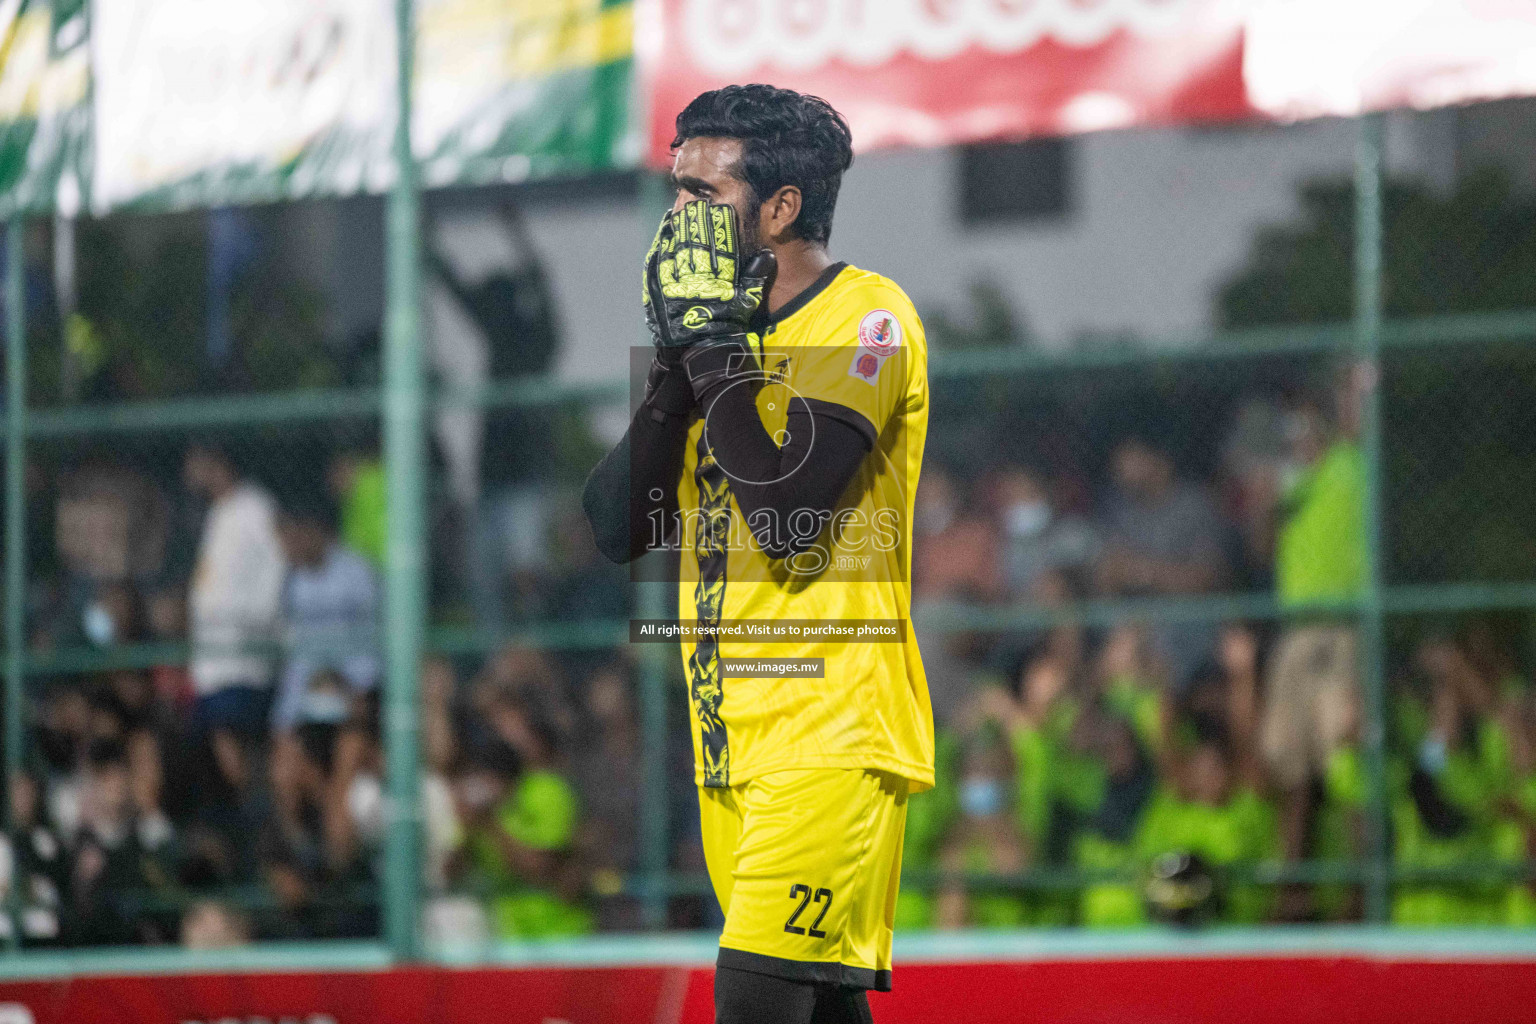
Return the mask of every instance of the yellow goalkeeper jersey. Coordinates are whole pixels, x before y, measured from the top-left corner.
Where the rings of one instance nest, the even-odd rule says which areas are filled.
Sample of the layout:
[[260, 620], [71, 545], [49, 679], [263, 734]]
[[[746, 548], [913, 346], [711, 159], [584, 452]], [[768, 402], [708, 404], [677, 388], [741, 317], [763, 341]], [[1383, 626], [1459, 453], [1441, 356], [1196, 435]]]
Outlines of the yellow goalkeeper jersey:
[[[708, 787], [731, 787], [768, 772], [790, 769], [851, 768], [882, 770], [909, 779], [916, 791], [932, 786], [934, 767], [933, 722], [925, 674], [909, 620], [913, 504], [923, 452], [929, 407], [926, 340], [920, 320], [902, 289], [876, 274], [838, 263], [772, 317], [760, 343], [761, 387], [756, 400], [764, 425], [782, 446], [792, 397], [803, 398], [818, 415], [833, 415], [863, 432], [873, 445], [828, 522], [808, 513], [775, 525], [781, 536], [816, 537], [808, 549], [787, 559], [769, 559], [760, 548], [731, 493], [731, 476], [710, 451], [705, 421], [697, 418], [690, 428], [679, 492], [681, 558], [679, 620], [689, 625], [725, 625], [732, 630], [683, 639], [698, 784]], [[818, 679], [760, 673], [754, 659], [823, 659], [824, 671]], [[753, 628], [777, 624], [779, 635], [772, 643], [753, 639]], [[876, 623], [896, 628], [898, 639], [870, 633]]]

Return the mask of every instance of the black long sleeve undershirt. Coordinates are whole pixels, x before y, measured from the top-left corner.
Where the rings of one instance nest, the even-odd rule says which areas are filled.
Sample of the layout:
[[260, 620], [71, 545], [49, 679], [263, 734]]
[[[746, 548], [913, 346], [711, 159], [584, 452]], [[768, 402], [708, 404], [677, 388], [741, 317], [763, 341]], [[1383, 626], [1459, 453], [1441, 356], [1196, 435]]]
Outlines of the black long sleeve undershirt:
[[[789, 411], [784, 445], [775, 444], [761, 420], [750, 388], [730, 386], [717, 396], [707, 396], [709, 443], [716, 459], [729, 476], [731, 493], [759, 545], [770, 558], [785, 558], [808, 548], [819, 531], [803, 528], [810, 515], [824, 525], [875, 441], [874, 427], [856, 411], [831, 403], [794, 398]], [[674, 523], [690, 416], [653, 416], [648, 406], [642, 403], [623, 438], [589, 475], [582, 501], [599, 550], [613, 562], [628, 562], [655, 546], [654, 522]]]
[[740, 386], [725, 389], [708, 407], [709, 442], [715, 457], [730, 477], [730, 490], [758, 544], [770, 558], [786, 558], [807, 549], [830, 517], [874, 441], [874, 427], [855, 411], [837, 404], [792, 397], [783, 445], [776, 444], [762, 423], [751, 390]]
[[660, 513], [662, 522], [672, 522], [677, 511], [677, 487], [681, 474], [690, 418], [681, 415], [653, 416], [650, 404], [641, 403], [622, 439], [597, 465], [587, 479], [583, 495], [583, 507], [599, 551], [612, 562], [625, 564], [652, 548], [651, 525]]

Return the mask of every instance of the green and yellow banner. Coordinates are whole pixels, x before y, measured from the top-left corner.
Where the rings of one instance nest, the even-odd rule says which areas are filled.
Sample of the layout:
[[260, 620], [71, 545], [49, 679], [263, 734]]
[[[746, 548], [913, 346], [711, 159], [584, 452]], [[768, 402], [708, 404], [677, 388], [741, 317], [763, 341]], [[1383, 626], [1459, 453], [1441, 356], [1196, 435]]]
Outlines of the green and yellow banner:
[[[254, 5], [189, 0], [0, 0], [6, 42], [0, 54], [0, 210], [86, 207], [98, 213], [125, 208], [160, 210], [384, 191], [391, 185], [397, 46], [392, 4], [381, 0], [266, 0]], [[633, 0], [416, 0], [415, 148], [428, 186], [472, 184], [586, 173], [635, 164], [638, 148], [630, 105]]]
[[90, 80], [87, 0], [3, 0], [0, 4], [0, 219], [17, 212], [74, 211], [84, 202], [84, 164], [89, 137], [89, 102]]
[[634, 9], [632, 0], [418, 0], [414, 140], [426, 185], [473, 184], [587, 173], [637, 164], [640, 136], [630, 105]]

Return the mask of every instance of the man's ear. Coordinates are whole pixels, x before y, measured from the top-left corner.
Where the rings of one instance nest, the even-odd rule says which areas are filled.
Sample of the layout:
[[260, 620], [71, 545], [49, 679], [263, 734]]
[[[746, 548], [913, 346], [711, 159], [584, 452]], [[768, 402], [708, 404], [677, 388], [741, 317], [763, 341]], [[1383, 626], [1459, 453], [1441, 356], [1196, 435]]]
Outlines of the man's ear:
[[797, 222], [802, 208], [802, 194], [797, 186], [787, 185], [780, 188], [761, 205], [761, 224], [763, 237], [778, 242], [786, 241], [795, 236], [794, 226]]

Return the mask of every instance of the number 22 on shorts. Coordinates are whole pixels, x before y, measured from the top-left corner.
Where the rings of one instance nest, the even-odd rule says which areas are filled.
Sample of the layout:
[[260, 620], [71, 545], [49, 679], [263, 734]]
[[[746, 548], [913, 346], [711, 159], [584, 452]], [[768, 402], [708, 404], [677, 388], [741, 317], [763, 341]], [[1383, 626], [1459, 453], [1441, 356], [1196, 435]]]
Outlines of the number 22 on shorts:
[[[826, 932], [818, 929], [830, 908], [833, 896], [832, 890], [825, 888], [813, 890], [805, 884], [796, 883], [792, 885], [789, 894], [791, 899], [798, 899], [799, 903], [786, 922], [784, 929], [788, 933], [820, 939], [826, 937]], [[820, 912], [808, 927], [802, 927], [796, 923], [812, 901], [822, 905]]]

